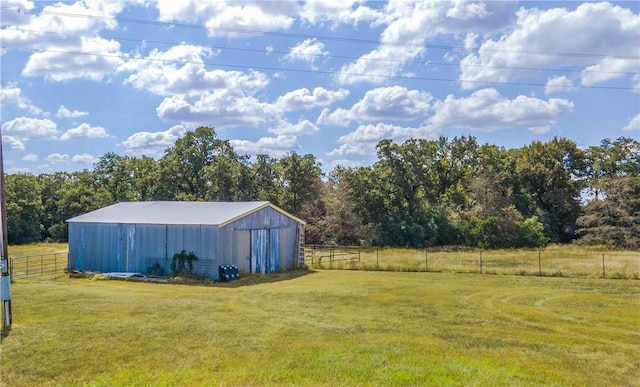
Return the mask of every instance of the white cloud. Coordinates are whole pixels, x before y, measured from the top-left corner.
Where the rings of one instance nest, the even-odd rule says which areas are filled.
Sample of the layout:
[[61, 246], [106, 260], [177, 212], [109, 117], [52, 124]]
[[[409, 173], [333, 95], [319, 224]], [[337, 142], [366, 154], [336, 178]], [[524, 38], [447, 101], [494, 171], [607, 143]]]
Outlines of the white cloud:
[[631, 118], [626, 126], [621, 129], [623, 130], [634, 131], [634, 130], [639, 132], [640, 135], [640, 114], [637, 115]]
[[242, 97], [237, 95], [237, 90], [224, 89], [210, 92], [203, 92], [199, 97], [187, 97], [179, 95], [165, 98], [157, 108], [158, 117], [167, 121], [178, 121], [184, 123], [192, 123], [196, 125], [209, 125], [214, 122], [218, 126], [256, 125], [266, 121], [274, 116], [273, 108], [270, 104], [264, 103], [251, 96]]
[[294, 21], [294, 17], [298, 9], [297, 3], [291, 0], [285, 1], [249, 1], [240, 3], [233, 1], [215, 1], [187, 0], [177, 2], [173, 0], [159, 0], [157, 4], [161, 21], [178, 21], [192, 23], [204, 22], [210, 36], [243, 37], [248, 35], [241, 31], [275, 31], [288, 29]]
[[548, 132], [555, 123], [557, 118], [572, 110], [574, 104], [568, 100], [551, 98], [547, 101], [521, 95], [513, 99], [508, 99], [500, 95], [497, 90], [490, 88], [476, 91], [469, 97], [456, 98], [452, 95], [447, 96], [445, 100], [436, 102], [433, 108], [435, 114], [428, 119], [428, 124], [436, 129], [451, 128], [461, 128], [475, 130], [491, 131], [501, 129], [525, 127], [534, 132], [541, 133]]
[[3, 0], [2, 5], [3, 9], [2, 14], [2, 24], [9, 25], [17, 26], [19, 25], [28, 24], [31, 17], [29, 11], [34, 10], [34, 2], [27, 0]]
[[[604, 58], [597, 63], [584, 69], [581, 74], [582, 76], [582, 85], [589, 86], [615, 79], [623, 77], [628, 73], [637, 73], [638, 69], [638, 60], [611, 58]], [[640, 29], [640, 22], [638, 27]], [[640, 39], [640, 33], [638, 38]]]
[[25, 156], [21, 159], [24, 161], [30, 162], [34, 162], [38, 161], [38, 155], [34, 154], [29, 154]]
[[343, 100], [349, 95], [349, 91], [345, 89], [333, 90], [328, 90], [321, 87], [317, 87], [311, 92], [306, 88], [297, 89], [289, 92], [279, 97], [275, 103], [275, 107], [280, 111], [285, 112], [328, 106], [336, 102]]
[[339, 147], [334, 149], [326, 154], [331, 156], [362, 155], [370, 155], [375, 153], [375, 144], [367, 142], [369, 143], [357, 144], [343, 144]]
[[309, 121], [300, 119], [296, 125], [286, 121], [280, 121], [277, 126], [268, 131], [277, 135], [293, 135], [310, 134], [318, 131], [319, 129], [316, 125]]
[[138, 132], [128, 137], [129, 138], [121, 143], [126, 149], [127, 153], [133, 153], [141, 155], [152, 155], [157, 154], [174, 145], [179, 138], [183, 137], [186, 132], [186, 128], [180, 125], [176, 125], [165, 131], [157, 132]]
[[403, 142], [410, 138], [435, 138], [436, 132], [433, 128], [425, 126], [419, 127], [411, 127], [399, 126], [383, 123], [378, 123], [374, 125], [370, 124], [360, 126], [354, 131], [345, 135], [341, 136], [338, 140], [342, 145], [327, 154], [331, 156], [340, 155], [372, 155], [376, 153], [376, 146], [379, 141], [386, 139], [390, 139], [396, 142]]
[[496, 31], [505, 27], [510, 21], [514, 3], [509, 1], [475, 2], [461, 0], [451, 1], [419, 1], [391, 0], [374, 24], [387, 25], [380, 37], [380, 41], [385, 42], [373, 50], [363, 55], [354, 62], [342, 66], [336, 79], [343, 84], [350, 84], [361, 82], [381, 83], [386, 81], [388, 77], [400, 75], [407, 64], [426, 53], [426, 39], [443, 34], [464, 34], [471, 30], [482, 32]]
[[212, 49], [205, 47], [185, 44], [181, 44], [172, 47], [165, 51], [154, 49], [145, 57], [138, 56], [119, 67], [118, 72], [131, 72], [125, 81], [138, 89], [145, 90], [158, 95], [165, 96], [176, 94], [189, 94], [198, 91], [229, 87], [235, 86], [237, 84], [256, 87], [255, 83], [260, 81], [260, 74], [253, 73], [246, 75], [240, 72], [227, 72], [220, 70], [206, 71], [203, 59], [213, 56]]
[[327, 109], [324, 109], [317, 120], [318, 124], [327, 124], [347, 126], [352, 120], [357, 122], [382, 120], [401, 121], [413, 120], [422, 116], [426, 116], [430, 109], [432, 97], [429, 93], [416, 90], [410, 90], [404, 87], [396, 86], [372, 89], [366, 92], [363, 98], [354, 104], [349, 110], [340, 108], [332, 112]]
[[324, 44], [315, 38], [310, 39], [306, 39], [290, 49], [289, 53], [282, 58], [286, 61], [295, 62], [297, 61], [309, 63], [312, 69], [316, 70], [315, 62], [320, 58], [329, 56], [329, 52], [324, 50], [325, 48]]
[[[103, 38], [98, 34], [103, 30], [110, 30], [117, 27], [116, 15], [122, 10], [125, 2], [119, 1], [106, 2], [94, 1], [79, 1], [73, 4], [57, 3], [44, 7], [39, 14], [26, 16], [18, 26], [12, 25], [0, 30], [0, 38], [6, 46], [27, 47], [36, 51], [29, 58], [22, 72], [23, 75], [31, 77], [42, 77], [54, 81], [66, 81], [79, 78], [100, 81], [111, 74], [121, 62], [120, 45], [118, 41]], [[73, 15], [78, 17], [68, 17]]]
[[25, 150], [25, 146], [24, 142], [20, 140], [13, 136], [3, 134], [3, 142], [9, 149], [16, 150]]
[[256, 141], [255, 142], [247, 140], [230, 140], [230, 142], [236, 151], [241, 154], [268, 154], [275, 157], [281, 156], [291, 151], [299, 148], [299, 144], [295, 135], [279, 135], [276, 137], [263, 137]]
[[559, 93], [571, 91], [575, 91], [576, 89], [571, 80], [565, 76], [556, 76], [548, 79], [545, 89], [545, 94], [548, 95], [554, 93]]
[[309, 0], [304, 3], [303, 8], [300, 13], [301, 19], [310, 24], [320, 24], [328, 21], [334, 28], [341, 24], [350, 24], [354, 26], [362, 22], [372, 21], [381, 17], [381, 12], [370, 8], [363, 4], [364, 0]]
[[90, 113], [76, 110], [70, 111], [72, 110], [67, 109], [64, 105], [61, 105], [58, 110], [56, 114], [57, 119], [58, 118], [76, 118], [88, 115]]
[[40, 140], [55, 139], [57, 132], [57, 124], [48, 119], [41, 119], [25, 117], [19, 117], [2, 124], [2, 131], [13, 136], [15, 138], [22, 141], [35, 139]]
[[102, 127], [99, 126], [93, 127], [85, 122], [77, 127], [68, 130], [61, 136], [61, 140], [81, 139], [92, 138], [104, 138], [108, 137], [107, 131]]
[[332, 169], [334, 169], [338, 167], [338, 166], [346, 168], [354, 168], [361, 167], [362, 163], [358, 161], [349, 160], [345, 159], [336, 159], [338, 160], [333, 160], [330, 165]]
[[[573, 11], [562, 8], [543, 10], [535, 8], [522, 8], [517, 12], [518, 20], [510, 31], [496, 40], [488, 40], [484, 42], [478, 52], [469, 55], [461, 61], [461, 72], [460, 79], [466, 89], [475, 88], [478, 82], [508, 82], [519, 78], [532, 76], [532, 72], [521, 68], [574, 68], [578, 66], [589, 66], [583, 73], [583, 84], [587, 85], [626, 75], [618, 73], [598, 73], [594, 71], [634, 71], [629, 69], [637, 60], [601, 59], [601, 55], [618, 55], [623, 52], [626, 57], [640, 57], [640, 16], [629, 10], [605, 2], [597, 3], [582, 3]], [[552, 53], [550, 54], [531, 54], [533, 53]]]
[[69, 154], [53, 153], [44, 158], [46, 161], [54, 163], [65, 163], [69, 161]]
[[82, 154], [78, 154], [73, 156], [71, 159], [72, 162], [78, 164], [91, 164], [91, 165], [95, 163], [100, 159], [88, 153], [84, 153]]
[[26, 110], [32, 114], [40, 114], [47, 115], [40, 108], [32, 104], [30, 100], [22, 95], [21, 89], [12, 84], [6, 86], [0, 87], [0, 105], [4, 106], [9, 105], [14, 105], [21, 109]]

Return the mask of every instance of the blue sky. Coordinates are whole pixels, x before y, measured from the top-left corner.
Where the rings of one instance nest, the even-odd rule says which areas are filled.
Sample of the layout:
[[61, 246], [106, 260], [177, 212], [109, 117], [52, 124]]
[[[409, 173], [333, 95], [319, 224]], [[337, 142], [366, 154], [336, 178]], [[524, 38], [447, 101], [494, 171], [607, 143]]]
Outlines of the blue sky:
[[158, 157], [187, 131], [203, 125], [215, 127], [219, 137], [230, 141], [240, 154], [267, 153], [277, 158], [291, 151], [314, 154], [327, 172], [339, 164], [346, 166], [368, 165], [376, 160], [375, 145], [382, 139], [432, 138], [471, 135], [484, 142], [511, 148], [559, 136], [570, 138], [582, 147], [598, 144], [604, 138], [630, 137], [640, 141], [640, 2], [413, 1], [409, 0], [374, 1], [333, 0], [319, 1], [91, 0], [72, 2], [5, 0], [1, 1], [1, 118], [6, 172], [44, 173], [91, 169], [96, 159], [108, 151], [122, 155]]

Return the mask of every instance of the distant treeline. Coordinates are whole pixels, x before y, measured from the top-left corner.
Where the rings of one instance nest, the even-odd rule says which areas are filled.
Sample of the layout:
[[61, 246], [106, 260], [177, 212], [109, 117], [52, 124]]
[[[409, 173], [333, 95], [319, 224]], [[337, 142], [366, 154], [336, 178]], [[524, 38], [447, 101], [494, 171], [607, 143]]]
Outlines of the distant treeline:
[[506, 149], [490, 144], [479, 145], [474, 137], [440, 138], [436, 140], [412, 139], [400, 144], [386, 139], [377, 144], [377, 160], [372, 166], [353, 168], [337, 167], [325, 176], [314, 155], [291, 152], [280, 158], [260, 154], [253, 158], [236, 153], [230, 142], [218, 139], [213, 128], [201, 127], [184, 135], [159, 158], [122, 156], [111, 152], [103, 155], [91, 170], [36, 175], [14, 174], [6, 175], [6, 189], [9, 243], [20, 244], [44, 240], [67, 241], [66, 219], [121, 201], [175, 200], [223, 201], [267, 200], [306, 220], [306, 241], [315, 244], [406, 246], [468, 245], [486, 248], [535, 247], [550, 243], [570, 243], [601, 244], [625, 248], [640, 248], [640, 142], [629, 138], [605, 139], [597, 146], [581, 149], [570, 139], [557, 138], [545, 143], [536, 141], [519, 149]]

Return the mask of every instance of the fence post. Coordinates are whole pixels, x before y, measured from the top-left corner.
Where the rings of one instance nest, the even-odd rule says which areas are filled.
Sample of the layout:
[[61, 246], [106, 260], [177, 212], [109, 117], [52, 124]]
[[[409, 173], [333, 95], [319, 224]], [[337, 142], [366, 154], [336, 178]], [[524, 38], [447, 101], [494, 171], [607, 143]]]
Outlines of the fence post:
[[480, 274], [484, 273], [483, 272], [483, 268], [482, 265], [483, 267], [482, 255], [482, 251], [480, 251], [480, 262], [479, 260], [480, 266]]
[[379, 270], [379, 249], [376, 249], [376, 270]]
[[425, 250], [425, 271], [428, 271], [428, 251], [426, 247]]
[[603, 252], [602, 257], [602, 274], [603, 278], [606, 278], [605, 263], [605, 255]]
[[539, 276], [542, 276], [541, 263], [541, 251], [539, 248], [538, 255], [539, 271]]
[[40, 259], [41, 275], [45, 274], [43, 272], [43, 259], [44, 255], [40, 255]]
[[29, 278], [29, 258], [27, 255], [26, 262], [26, 278]]
[[333, 248], [330, 248], [330, 257], [329, 255], [330, 261], [330, 269], [332, 268], [333, 256], [334, 253]]

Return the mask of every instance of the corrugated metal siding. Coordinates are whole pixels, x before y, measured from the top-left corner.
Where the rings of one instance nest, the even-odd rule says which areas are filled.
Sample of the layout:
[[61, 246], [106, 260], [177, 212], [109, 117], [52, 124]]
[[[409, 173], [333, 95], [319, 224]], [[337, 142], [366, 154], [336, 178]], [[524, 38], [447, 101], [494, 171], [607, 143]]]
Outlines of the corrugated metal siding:
[[213, 278], [217, 278], [217, 263], [219, 255], [216, 242], [218, 231], [217, 226], [185, 226], [169, 225], [82, 223], [69, 223], [69, 267], [79, 270], [106, 272], [116, 271], [137, 272], [145, 273], [150, 266], [157, 262], [163, 269], [165, 274], [169, 273], [173, 256], [184, 249], [188, 252], [193, 251], [199, 259], [194, 266], [195, 271], [200, 274], [207, 274]]
[[268, 252], [275, 258], [269, 270], [287, 269], [296, 268], [297, 241], [296, 237], [297, 221], [270, 207], [265, 207], [221, 227], [213, 225], [200, 225], [101, 223], [69, 222], [69, 267], [80, 270], [107, 272], [114, 271], [129, 271], [146, 273], [147, 269], [157, 261], [163, 269], [165, 274], [169, 273], [172, 256], [184, 249], [186, 252], [193, 251], [199, 259], [194, 266], [196, 273], [209, 275], [212, 279], [218, 279], [218, 264], [233, 264], [245, 272], [256, 271], [250, 265], [251, 245], [250, 230], [265, 230], [271, 241], [278, 242], [277, 246], [270, 246]]
[[267, 207], [239, 219], [220, 228], [220, 242], [222, 249], [226, 254], [224, 259], [231, 257], [226, 263], [237, 265], [242, 270], [249, 272], [256, 272], [255, 256], [251, 258], [254, 262], [252, 267], [249, 259], [251, 252], [250, 247], [252, 243], [248, 230], [277, 230], [278, 236], [272, 237], [279, 240], [277, 248], [278, 269], [292, 269], [296, 267], [297, 239], [297, 221], [271, 208]]

